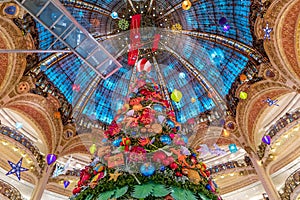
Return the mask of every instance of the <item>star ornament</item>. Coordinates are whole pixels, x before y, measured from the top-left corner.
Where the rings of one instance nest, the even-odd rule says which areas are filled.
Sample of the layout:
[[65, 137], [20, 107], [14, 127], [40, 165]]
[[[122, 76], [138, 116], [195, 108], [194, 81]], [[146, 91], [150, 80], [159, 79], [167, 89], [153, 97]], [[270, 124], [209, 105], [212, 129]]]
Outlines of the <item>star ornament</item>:
[[112, 180], [114, 180], [114, 182], [117, 181], [118, 177], [123, 174], [121, 172], [120, 174], [117, 170], [113, 173], [108, 174], [110, 175], [109, 181]]
[[269, 28], [269, 27], [268, 23], [267, 23], [265, 28], [263, 28], [264, 34], [265, 32], [264, 36], [264, 40], [267, 39], [271, 40], [270, 39], [270, 33], [272, 32], [273, 28]]
[[22, 158], [18, 161], [19, 162], [15, 164], [10, 161], [7, 162], [10, 164], [10, 165], [12, 169], [6, 174], [7, 176], [13, 174], [15, 174], [18, 178], [20, 181], [20, 173], [24, 171], [27, 171], [28, 169], [21, 167], [22, 163], [22, 159], [24, 158]]

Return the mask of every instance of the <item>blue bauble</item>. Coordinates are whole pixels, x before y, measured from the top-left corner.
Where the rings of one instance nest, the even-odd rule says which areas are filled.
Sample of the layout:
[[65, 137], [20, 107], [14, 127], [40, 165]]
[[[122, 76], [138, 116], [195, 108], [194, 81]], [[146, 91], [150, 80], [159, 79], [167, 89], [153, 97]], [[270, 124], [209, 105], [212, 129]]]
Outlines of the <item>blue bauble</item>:
[[140, 171], [143, 176], [144, 176], [148, 177], [154, 174], [155, 172], [155, 166], [151, 163], [146, 163], [142, 165], [141, 164]]
[[175, 126], [175, 124], [172, 120], [168, 119], [166, 123], [170, 128], [174, 128]]
[[162, 112], [163, 110], [163, 106], [158, 104], [154, 104], [156, 105], [153, 105], [153, 109], [158, 112]]
[[112, 146], [119, 147], [122, 140], [123, 139], [119, 139], [115, 140], [111, 143], [114, 145]]
[[166, 167], [165, 166], [161, 166], [160, 169], [161, 172], [165, 171]]
[[209, 184], [206, 184], [205, 188], [210, 191], [211, 191], [212, 188], [211, 187]]
[[111, 16], [113, 19], [117, 19], [118, 17], [118, 13], [117, 12], [113, 12], [112, 11]]
[[169, 135], [163, 135], [160, 137], [160, 141], [165, 144], [170, 145], [172, 142], [172, 140]]

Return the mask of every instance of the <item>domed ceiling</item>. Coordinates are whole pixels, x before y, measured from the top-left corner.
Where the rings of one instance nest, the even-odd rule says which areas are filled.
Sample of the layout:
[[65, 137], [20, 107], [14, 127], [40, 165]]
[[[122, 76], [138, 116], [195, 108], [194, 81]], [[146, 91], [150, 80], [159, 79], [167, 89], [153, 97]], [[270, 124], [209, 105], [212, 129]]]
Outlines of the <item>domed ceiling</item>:
[[[73, 115], [77, 117], [82, 114], [97, 120], [105, 124], [111, 123], [118, 109], [122, 107], [130, 85], [135, 80], [136, 70], [131, 62], [146, 57], [152, 65], [150, 75], [162, 88], [167, 95], [166, 99], [170, 100], [170, 95], [175, 88], [183, 93], [183, 99], [178, 103], [171, 101], [174, 110], [178, 121], [182, 123], [206, 111], [217, 110], [221, 116], [225, 109], [225, 98], [232, 84], [247, 65], [249, 59], [232, 48], [216, 43], [213, 39], [209, 39], [210, 35], [216, 35], [226, 40], [238, 41], [252, 47], [252, 39], [249, 21], [251, 0], [234, 0], [230, 1], [222, 0], [194, 0], [190, 9], [185, 11], [182, 7], [182, 1], [174, 0], [154, 0], [144, 1], [124, 0], [120, 1], [112, 0], [61, 0], [61, 2], [70, 13], [116, 60], [111, 60], [101, 69], [106, 78], [102, 78], [87, 66], [83, 60], [71, 53], [39, 54], [39, 67], [46, 67], [45, 73], [73, 106]], [[40, 23], [36, 22], [40, 49], [66, 49], [65, 45], [58, 40]], [[137, 58], [133, 57], [136, 51], [132, 51], [135, 38], [140, 40], [137, 52]], [[59, 20], [57, 14], [52, 12], [50, 20]], [[206, 34], [207, 38], [193, 37], [193, 34]], [[81, 35], [75, 34], [73, 38], [79, 42]], [[120, 63], [121, 67], [114, 66], [116, 62]]]

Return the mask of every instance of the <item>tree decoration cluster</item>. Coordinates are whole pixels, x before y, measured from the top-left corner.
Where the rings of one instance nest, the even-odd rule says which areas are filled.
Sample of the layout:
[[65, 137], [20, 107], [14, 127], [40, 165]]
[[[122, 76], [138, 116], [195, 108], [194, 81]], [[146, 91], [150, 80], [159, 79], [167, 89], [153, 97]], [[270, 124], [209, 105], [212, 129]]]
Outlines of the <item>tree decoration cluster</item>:
[[[152, 199], [165, 197], [169, 195], [172, 199], [218, 199], [217, 194], [218, 190], [216, 185], [212, 180], [205, 164], [199, 160], [197, 152], [187, 147], [189, 135], [185, 133], [181, 130], [181, 126], [176, 120], [175, 113], [172, 111], [169, 103], [160, 92], [160, 87], [149, 75], [147, 70], [138, 73], [136, 81], [131, 86], [129, 90], [130, 92], [123, 106], [118, 112], [113, 121], [104, 133], [104, 139], [98, 144], [94, 143], [92, 148], [95, 148], [93, 161], [81, 171], [80, 178], [76, 187], [73, 191], [73, 198], [78, 199], [111, 199], [115, 198], [122, 199]], [[178, 101], [178, 93], [176, 97]]]

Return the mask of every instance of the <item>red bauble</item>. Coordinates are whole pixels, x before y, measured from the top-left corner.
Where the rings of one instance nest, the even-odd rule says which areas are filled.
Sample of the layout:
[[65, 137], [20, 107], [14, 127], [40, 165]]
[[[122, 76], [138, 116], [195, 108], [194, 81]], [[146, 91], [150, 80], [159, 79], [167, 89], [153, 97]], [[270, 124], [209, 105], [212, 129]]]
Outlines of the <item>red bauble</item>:
[[197, 162], [197, 161], [196, 157], [192, 156], [191, 155], [190, 159], [193, 164], [196, 164]]
[[208, 177], [210, 177], [210, 171], [206, 170], [205, 173], [207, 176]]
[[85, 184], [87, 183], [91, 176], [89, 175], [91, 174], [84, 174], [81, 179], [82, 183]]
[[75, 195], [81, 191], [81, 188], [80, 187], [76, 187], [77, 188], [74, 188], [72, 193], [74, 194], [72, 195]]
[[181, 173], [177, 171], [175, 174], [177, 177], [182, 177], [182, 174]]
[[77, 184], [78, 187], [81, 187], [82, 185], [82, 183], [80, 179]]
[[178, 165], [174, 162], [170, 164], [170, 167], [172, 170], [176, 170], [178, 167]]

